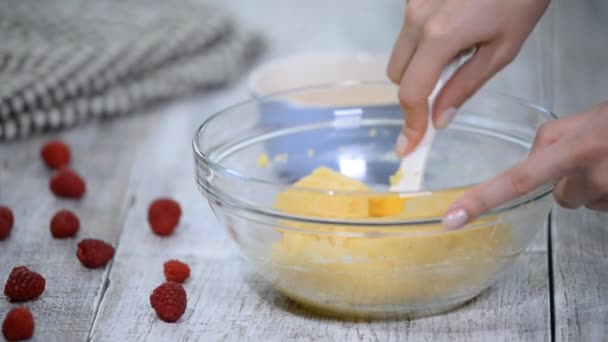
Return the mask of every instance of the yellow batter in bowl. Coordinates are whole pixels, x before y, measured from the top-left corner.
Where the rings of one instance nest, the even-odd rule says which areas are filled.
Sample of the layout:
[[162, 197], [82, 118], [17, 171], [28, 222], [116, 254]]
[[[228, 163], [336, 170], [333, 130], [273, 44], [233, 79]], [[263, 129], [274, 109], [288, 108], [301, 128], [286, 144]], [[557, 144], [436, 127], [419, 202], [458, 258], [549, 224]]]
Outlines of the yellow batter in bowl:
[[[402, 312], [409, 307], [413, 313], [419, 307], [444, 307], [475, 295], [487, 287], [495, 274], [514, 258], [504, 257], [510, 244], [511, 232], [506, 225], [496, 223], [496, 218], [485, 218], [475, 223], [480, 226], [446, 233], [439, 224], [424, 224], [396, 227], [310, 224], [292, 221], [284, 221], [284, 229], [279, 229], [282, 237], [270, 247], [270, 262], [278, 278], [276, 285], [280, 291], [297, 301], [322, 310], [345, 315], [373, 314], [375, 310], [384, 313], [392, 311]], [[275, 208], [289, 214], [310, 217], [341, 219], [417, 219], [440, 217], [451, 203], [462, 191], [442, 192], [428, 196], [404, 198], [397, 196], [377, 196], [364, 184], [326, 168], [319, 168], [276, 197]], [[299, 190], [303, 188], [358, 193], [349, 195]], [[293, 231], [288, 228], [299, 228], [307, 231]]]

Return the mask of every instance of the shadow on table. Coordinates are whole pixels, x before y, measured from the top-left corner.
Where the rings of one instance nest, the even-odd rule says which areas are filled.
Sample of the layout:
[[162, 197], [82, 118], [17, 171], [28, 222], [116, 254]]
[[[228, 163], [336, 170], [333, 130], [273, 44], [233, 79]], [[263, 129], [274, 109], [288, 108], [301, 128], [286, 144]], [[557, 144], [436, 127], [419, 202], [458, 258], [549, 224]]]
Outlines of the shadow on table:
[[[292, 300], [274, 288], [272, 283], [250, 270], [248, 270], [246, 265], [242, 265], [244, 270], [241, 273], [244, 282], [249, 289], [258, 296], [260, 301], [270, 304], [275, 308], [290, 314], [305, 318], [319, 320], [349, 322], [362, 322], [385, 321], [406, 321], [431, 317], [436, 315], [411, 317], [403, 316], [398, 316], [387, 318], [375, 318], [353, 317], [344, 316], [315, 311], [304, 306]], [[438, 315], [444, 315], [462, 309], [479, 301], [484, 301], [487, 297], [495, 295], [496, 289], [496, 285], [494, 285], [484, 291], [477, 296], [459, 306]]]

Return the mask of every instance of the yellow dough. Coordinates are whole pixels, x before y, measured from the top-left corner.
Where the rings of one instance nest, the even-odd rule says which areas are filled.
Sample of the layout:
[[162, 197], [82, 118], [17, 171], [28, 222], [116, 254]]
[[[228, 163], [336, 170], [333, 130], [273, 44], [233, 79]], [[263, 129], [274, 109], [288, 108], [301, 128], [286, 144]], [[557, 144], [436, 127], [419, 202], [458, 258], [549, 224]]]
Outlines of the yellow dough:
[[258, 157], [256, 160], [257, 165], [262, 168], [266, 168], [269, 166], [270, 162], [268, 155], [264, 153], [259, 156]]
[[[508, 261], [497, 257], [506, 253], [511, 237], [509, 229], [503, 225], [491, 225], [495, 218], [485, 218], [482, 227], [447, 232], [438, 224], [420, 224], [409, 227], [355, 226], [326, 225], [288, 221], [282, 223], [283, 228], [278, 228], [282, 237], [271, 246], [270, 262], [279, 280], [277, 286], [285, 294], [301, 302], [319, 307], [347, 311], [350, 307], [402, 305], [414, 306], [450, 300], [457, 297], [475, 294], [487, 286], [486, 280], [492, 281], [493, 275]], [[326, 168], [319, 168], [276, 197], [275, 208], [286, 213], [302, 216], [335, 219], [375, 220], [418, 219], [441, 217], [448, 206], [462, 191], [443, 192], [427, 196], [405, 198], [376, 195], [364, 184]], [[339, 194], [346, 190], [351, 194]], [[313, 191], [297, 188], [318, 189]]]

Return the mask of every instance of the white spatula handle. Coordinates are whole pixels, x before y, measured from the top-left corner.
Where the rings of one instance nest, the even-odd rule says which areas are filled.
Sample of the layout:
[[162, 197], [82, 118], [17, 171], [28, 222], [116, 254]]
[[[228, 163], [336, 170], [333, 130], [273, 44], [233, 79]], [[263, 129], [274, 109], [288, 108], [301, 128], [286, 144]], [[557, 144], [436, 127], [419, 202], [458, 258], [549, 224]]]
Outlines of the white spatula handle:
[[404, 175], [399, 182], [391, 187], [391, 191], [403, 192], [408, 191], [418, 191], [422, 185], [425, 167], [430, 149], [435, 136], [436, 131], [431, 119], [434, 103], [437, 96], [451, 77], [455, 74], [457, 70], [469, 60], [476, 52], [476, 48], [469, 48], [458, 54], [449, 64], [444, 67], [436, 84], [428, 99], [429, 109], [429, 122], [424, 136], [415, 149], [409, 154], [403, 158], [401, 165]]
[[441, 73], [439, 78], [429, 98], [429, 104], [431, 108], [437, 96], [441, 90], [452, 76], [456, 73], [456, 71], [470, 59], [475, 53], [477, 49], [475, 47], [464, 50], [455, 57], [449, 64], [445, 66]]

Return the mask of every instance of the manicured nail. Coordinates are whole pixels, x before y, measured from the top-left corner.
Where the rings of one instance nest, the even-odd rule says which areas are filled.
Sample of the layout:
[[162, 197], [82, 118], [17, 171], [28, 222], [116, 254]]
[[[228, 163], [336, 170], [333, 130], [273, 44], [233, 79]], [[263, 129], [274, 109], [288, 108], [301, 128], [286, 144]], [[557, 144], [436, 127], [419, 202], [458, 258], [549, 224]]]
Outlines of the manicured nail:
[[435, 122], [435, 128], [438, 129], [445, 129], [452, 120], [455, 115], [457, 111], [457, 109], [452, 107], [450, 107], [439, 114]]
[[449, 230], [454, 230], [460, 228], [467, 223], [468, 219], [468, 215], [465, 210], [461, 209], [449, 213], [443, 218], [442, 222], [444, 229]]
[[397, 154], [402, 156], [405, 155], [405, 152], [407, 148], [408, 143], [408, 139], [404, 133], [402, 131], [399, 136], [396, 143], [396, 152]]

